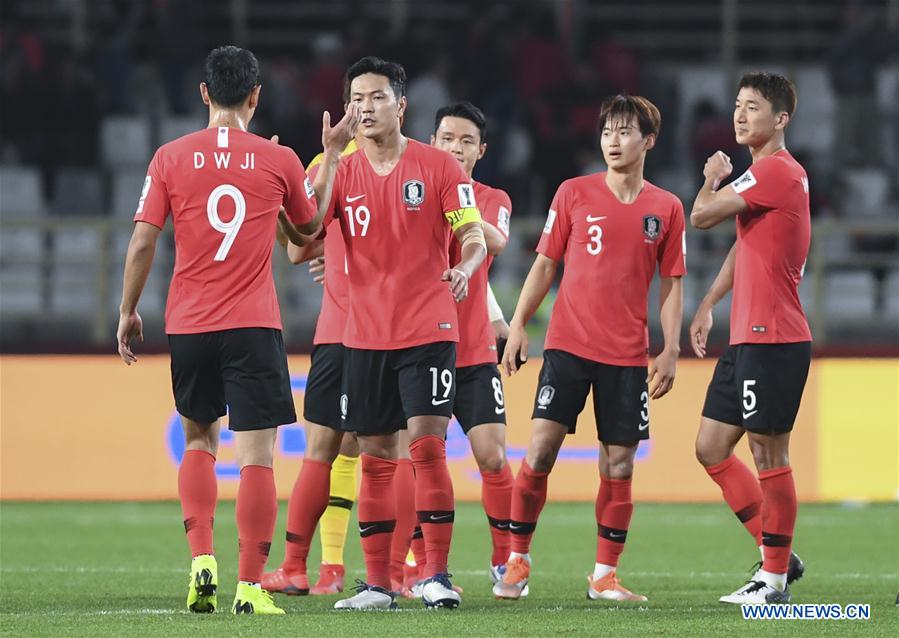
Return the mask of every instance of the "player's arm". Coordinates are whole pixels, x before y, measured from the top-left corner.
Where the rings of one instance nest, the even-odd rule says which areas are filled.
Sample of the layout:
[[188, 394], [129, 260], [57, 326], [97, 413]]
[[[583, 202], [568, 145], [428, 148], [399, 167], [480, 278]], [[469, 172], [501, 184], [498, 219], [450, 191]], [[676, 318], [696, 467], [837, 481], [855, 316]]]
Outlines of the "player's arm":
[[507, 375], [514, 374], [518, 368], [515, 358], [517, 353], [522, 361], [526, 361], [528, 352], [528, 339], [525, 327], [528, 322], [533, 316], [546, 296], [555, 277], [557, 269], [557, 262], [542, 254], [538, 254], [522, 288], [509, 329], [509, 335], [501, 364]]
[[497, 339], [507, 339], [509, 332], [509, 324], [505, 321], [502, 308], [500, 307], [492, 290], [492, 286], [488, 282], [487, 287], [487, 299], [488, 317], [494, 330], [495, 335]]
[[450, 221], [456, 239], [461, 247], [461, 257], [459, 262], [444, 272], [441, 279], [449, 282], [449, 288], [457, 302], [461, 301], [468, 295], [468, 283], [471, 277], [483, 262], [487, 254], [487, 248], [479, 212], [475, 207], [446, 213], [446, 218]]
[[299, 264], [324, 256], [324, 241], [321, 239], [316, 239], [310, 238], [310, 241], [301, 246], [297, 245], [292, 242], [288, 242], [287, 247], [287, 251], [288, 259], [294, 264]]
[[506, 236], [494, 225], [484, 220], [483, 225], [483, 229], [486, 245], [487, 254], [493, 256], [499, 256], [504, 250], [508, 241]]
[[136, 309], [140, 297], [149, 275], [155, 253], [156, 245], [161, 229], [150, 223], [137, 221], [128, 248], [125, 262], [123, 287], [117, 336], [118, 351], [123, 361], [128, 365], [138, 361], [131, 348], [132, 338], [143, 340], [142, 327], [142, 320]]
[[650, 385], [649, 392], [652, 399], [660, 398], [669, 392], [673, 387], [676, 371], [677, 360], [680, 352], [680, 334], [682, 325], [683, 297], [682, 277], [678, 276], [661, 277], [659, 308], [661, 325], [664, 339], [664, 349], [654, 360], [648, 374], [647, 381]]
[[731, 248], [718, 274], [697, 309], [689, 329], [691, 345], [697, 357], [701, 358], [705, 357], [707, 339], [713, 324], [712, 310], [717, 303], [732, 289], [735, 269], [735, 258], [737, 247], [736, 241]]
[[733, 188], [727, 187], [719, 190], [720, 183], [729, 176], [733, 169], [730, 159], [725, 153], [719, 151], [707, 159], [703, 172], [705, 180], [695, 199], [690, 217], [692, 226], [699, 229], [709, 229], [726, 220], [734, 217], [749, 209], [746, 203]]

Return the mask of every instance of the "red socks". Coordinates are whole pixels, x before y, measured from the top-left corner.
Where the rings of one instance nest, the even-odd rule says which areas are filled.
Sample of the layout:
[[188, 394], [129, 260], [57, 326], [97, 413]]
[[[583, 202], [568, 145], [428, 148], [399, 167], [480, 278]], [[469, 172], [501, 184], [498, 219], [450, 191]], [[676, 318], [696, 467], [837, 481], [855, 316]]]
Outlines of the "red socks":
[[403, 570], [412, 537], [417, 521], [415, 505], [415, 476], [411, 459], [401, 459], [397, 461], [393, 485], [396, 501], [396, 527], [392, 539], [391, 552], [390, 579], [398, 583], [403, 583]]
[[391, 590], [390, 571], [391, 543], [396, 525], [396, 502], [393, 490], [394, 474], [397, 468], [397, 461], [371, 456], [363, 453], [361, 457], [362, 475], [361, 487], [358, 499], [358, 522], [367, 575], [367, 584]]
[[546, 501], [548, 474], [535, 472], [524, 459], [514, 482], [512, 496], [510, 512], [511, 551], [518, 553], [525, 554], [529, 552], [530, 543], [540, 514]]
[[598, 532], [596, 563], [617, 567], [620, 556], [623, 551], [632, 514], [634, 508], [631, 495], [632, 479], [614, 479], [602, 477], [596, 505]]
[[272, 468], [256, 465], [247, 465], [242, 468], [236, 503], [236, 515], [238, 534], [239, 555], [238, 564], [238, 580], [253, 583], [260, 582], [271, 545], [277, 514], [276, 488]]
[[419, 577], [423, 578], [425, 567], [427, 563], [427, 557], [422, 529], [420, 525], [416, 525], [413, 532], [411, 540], [411, 550], [414, 556], [418, 570]]
[[720, 487], [725, 500], [737, 517], [756, 540], [757, 545], [762, 545], [762, 519], [761, 515], [763, 494], [758, 480], [748, 467], [734, 455], [720, 463], [706, 468], [707, 473]]
[[183, 456], [178, 475], [178, 490], [182, 508], [184, 526], [191, 553], [193, 557], [203, 554], [213, 554], [213, 527], [217, 496], [217, 483], [215, 471], [215, 456], [206, 451], [196, 450], [186, 450]]
[[759, 473], [759, 480], [762, 496], [761, 521], [764, 558], [762, 569], [772, 574], [784, 574], [788, 571], [794, 527], [797, 514], [797, 499], [791, 467], [787, 466], [763, 471]]
[[317, 523], [328, 505], [330, 485], [330, 465], [316, 460], [304, 459], [289, 500], [286, 531], [285, 557], [281, 566], [288, 574], [306, 574], [306, 562], [310, 546]]
[[491, 561], [491, 565], [503, 565], [508, 561], [511, 544], [511, 539], [509, 530], [511, 502], [514, 478], [507, 462], [498, 472], [481, 472], [482, 480], [482, 502], [488, 521], [492, 538], [493, 550]]
[[453, 528], [454, 514], [454, 496], [452, 483], [446, 462], [446, 444], [442, 438], [432, 435], [428, 435], [417, 438], [410, 443], [410, 454], [414, 465], [415, 475], [415, 507], [424, 536], [427, 561], [424, 575], [425, 579], [441, 573], [446, 573]]

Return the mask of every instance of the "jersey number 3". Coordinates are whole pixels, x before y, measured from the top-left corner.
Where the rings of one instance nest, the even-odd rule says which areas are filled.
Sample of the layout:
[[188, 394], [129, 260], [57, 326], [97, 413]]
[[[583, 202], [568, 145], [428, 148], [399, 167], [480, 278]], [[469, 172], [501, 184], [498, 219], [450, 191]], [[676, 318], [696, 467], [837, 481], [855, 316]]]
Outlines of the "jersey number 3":
[[[228, 254], [246, 216], [246, 202], [244, 196], [235, 186], [228, 184], [222, 184], [211, 191], [207, 204], [207, 214], [209, 222], [216, 231], [225, 235], [214, 258], [215, 261], [224, 261]], [[220, 200], [227, 196], [234, 200], [235, 212], [233, 217], [229, 222], [224, 222], [219, 215], [218, 208]]]

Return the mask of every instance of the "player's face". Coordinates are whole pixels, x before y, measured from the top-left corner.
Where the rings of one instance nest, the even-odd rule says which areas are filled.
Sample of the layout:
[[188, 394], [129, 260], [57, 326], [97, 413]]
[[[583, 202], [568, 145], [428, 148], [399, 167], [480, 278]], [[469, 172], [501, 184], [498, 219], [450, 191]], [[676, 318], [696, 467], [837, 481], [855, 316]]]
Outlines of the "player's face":
[[779, 130], [783, 130], [788, 118], [787, 113], [775, 113], [771, 102], [764, 98], [757, 90], [747, 87], [741, 88], [736, 99], [734, 113], [734, 125], [737, 144], [753, 146], [760, 146], [766, 143]]
[[387, 77], [371, 73], [366, 73], [353, 79], [350, 86], [350, 101], [359, 105], [361, 110], [360, 117], [359, 131], [364, 138], [379, 139], [399, 130], [402, 116], [406, 104], [405, 97], [397, 99]]
[[643, 136], [635, 119], [627, 121], [615, 120], [611, 119], [605, 123], [601, 135], [601, 147], [605, 163], [612, 170], [624, 170], [635, 165], [643, 159], [645, 152], [651, 148], [654, 142], [654, 136]]
[[442, 119], [436, 132], [431, 139], [432, 145], [453, 155], [462, 165], [467, 174], [470, 175], [476, 163], [484, 154], [486, 150], [486, 144], [481, 142], [479, 129], [473, 122], [465, 118], [452, 116], [447, 116]]

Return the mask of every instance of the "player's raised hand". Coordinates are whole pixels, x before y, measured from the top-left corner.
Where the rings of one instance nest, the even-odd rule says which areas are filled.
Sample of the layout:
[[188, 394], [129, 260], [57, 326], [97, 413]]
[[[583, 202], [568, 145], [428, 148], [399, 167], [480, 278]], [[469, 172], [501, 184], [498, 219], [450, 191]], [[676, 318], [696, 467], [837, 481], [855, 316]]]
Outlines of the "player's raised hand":
[[323, 284], [325, 279], [325, 256], [321, 256], [310, 260], [309, 263], [309, 272], [312, 276], [315, 283]]
[[335, 126], [331, 127], [331, 120], [329, 111], [324, 111], [322, 119], [322, 144], [325, 152], [340, 153], [354, 137], [360, 120], [360, 108], [358, 104], [351, 102], [348, 106], [343, 117]]
[[523, 363], [527, 361], [528, 353], [528, 336], [523, 326], [518, 326], [513, 323], [510, 328], [501, 363], [501, 368], [506, 372], [507, 376], [510, 376], [519, 370], [518, 359]]
[[709, 334], [713, 324], [712, 310], [702, 305], [700, 305], [691, 323], [689, 330], [691, 345], [695, 353], [698, 358], [704, 358], [706, 354], [706, 345]]
[[677, 354], [666, 350], [659, 354], [654, 360], [650, 368], [647, 379], [650, 397], [654, 400], [662, 397], [670, 391], [673, 387], [676, 372]]
[[449, 290], [453, 295], [456, 302], [460, 302], [466, 298], [468, 294], [468, 290], [469, 276], [461, 270], [456, 268], [452, 268], [447, 270], [442, 274], [441, 281], [445, 281], [449, 282]]
[[136, 338], [143, 342], [142, 324], [142, 320], [139, 314], [135, 311], [128, 313], [120, 313], [120, 317], [117, 332], [117, 337], [118, 351], [124, 363], [129, 366], [138, 360], [131, 350], [132, 339]]
[[717, 190], [721, 182], [729, 176], [733, 172], [733, 167], [730, 159], [728, 155], [721, 151], [718, 151], [707, 159], [703, 172], [704, 178], [713, 180], [712, 190]]
[[278, 134], [274, 134], [270, 139], [273, 143], [278, 144], [279, 142], [279, 136]]

